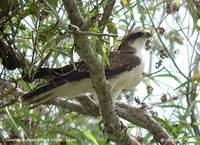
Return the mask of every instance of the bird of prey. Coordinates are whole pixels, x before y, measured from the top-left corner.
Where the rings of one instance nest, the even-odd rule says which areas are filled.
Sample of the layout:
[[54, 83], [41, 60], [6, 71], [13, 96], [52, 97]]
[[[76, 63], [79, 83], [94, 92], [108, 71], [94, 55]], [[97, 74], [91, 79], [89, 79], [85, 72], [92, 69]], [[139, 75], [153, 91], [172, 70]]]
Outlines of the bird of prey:
[[[19, 98], [23, 104], [30, 104], [33, 106], [38, 106], [38, 104], [46, 103], [46, 102], [55, 98], [56, 97], [62, 97], [67, 99], [71, 99], [75, 97], [84, 95], [88, 93], [92, 93], [95, 98], [96, 94], [92, 86], [92, 81], [91, 83], [89, 68], [83, 61], [78, 61], [75, 65], [68, 65], [61, 69], [57, 68], [53, 69], [47, 68], [42, 68], [35, 74], [35, 79], [43, 77], [43, 78], [53, 76], [48, 82], [41, 86], [36, 88], [24, 95]], [[112, 96], [116, 99], [120, 94], [124, 90], [128, 90], [132, 89], [140, 82], [144, 68], [144, 61], [142, 55], [142, 53], [145, 47], [146, 42], [151, 35], [150, 33], [142, 31], [135, 32], [131, 32], [124, 37], [117, 51], [110, 52], [108, 55], [110, 65], [105, 66], [105, 74], [106, 78], [109, 82], [112, 88]], [[64, 73], [66, 75], [56, 75], [60, 73]]]

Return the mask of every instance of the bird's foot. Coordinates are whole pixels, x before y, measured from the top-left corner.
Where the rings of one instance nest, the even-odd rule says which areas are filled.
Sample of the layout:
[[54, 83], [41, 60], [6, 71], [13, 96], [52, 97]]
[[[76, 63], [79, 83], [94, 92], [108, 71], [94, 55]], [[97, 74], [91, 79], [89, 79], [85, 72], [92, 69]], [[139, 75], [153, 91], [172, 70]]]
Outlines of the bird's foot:
[[109, 143], [110, 141], [110, 139], [107, 134], [112, 132], [112, 134], [119, 134], [119, 132], [123, 132], [124, 135], [127, 131], [127, 127], [121, 122], [123, 121], [120, 121], [120, 127], [116, 130], [114, 126], [112, 125], [114, 124], [111, 124], [106, 127], [102, 125], [103, 123], [102, 119], [99, 124], [99, 128], [103, 133], [104, 136], [107, 137], [106, 143]]
[[149, 108], [147, 104], [145, 103], [141, 103], [141, 107], [140, 108], [141, 110], [145, 110]]
[[147, 97], [145, 97], [141, 102], [139, 98], [134, 98], [136, 103], [139, 105], [140, 105], [142, 106], [138, 109], [145, 110], [149, 109], [149, 106], [144, 102]]
[[139, 105], [140, 104], [142, 103], [138, 97], [134, 97], [135, 102]]
[[106, 143], [107, 145], [110, 141], [110, 139], [111, 138], [107, 137], [106, 132], [106, 128], [105, 130], [104, 125], [102, 119], [99, 123], [99, 128], [103, 133], [103, 137], [104, 135], [107, 139], [106, 138]]
[[123, 131], [124, 135], [127, 131], [127, 127], [121, 122], [123, 121], [120, 121], [121, 127], [121, 131]]

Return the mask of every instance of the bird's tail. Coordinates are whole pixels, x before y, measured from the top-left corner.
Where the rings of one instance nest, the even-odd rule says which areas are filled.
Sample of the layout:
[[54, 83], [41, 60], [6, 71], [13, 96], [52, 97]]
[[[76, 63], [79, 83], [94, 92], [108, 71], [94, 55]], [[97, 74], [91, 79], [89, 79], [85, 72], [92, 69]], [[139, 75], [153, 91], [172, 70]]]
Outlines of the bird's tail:
[[47, 84], [46, 84], [42, 86], [38, 87], [27, 93], [19, 97], [19, 101], [23, 103], [21, 104], [28, 105], [29, 110], [30, 109], [32, 109], [42, 104], [44, 104], [51, 101], [52, 100], [57, 97], [54, 93], [53, 90], [56, 86], [49, 83]]
[[19, 101], [26, 105], [29, 105], [29, 109], [35, 108], [36, 107], [42, 104], [49, 102], [55, 98], [59, 96], [58, 95], [55, 90], [58, 87], [66, 83], [67, 81], [61, 77], [60, 78], [56, 78], [49, 81], [43, 85], [38, 87], [37, 87], [31, 91], [24, 95], [20, 97], [19, 96]]

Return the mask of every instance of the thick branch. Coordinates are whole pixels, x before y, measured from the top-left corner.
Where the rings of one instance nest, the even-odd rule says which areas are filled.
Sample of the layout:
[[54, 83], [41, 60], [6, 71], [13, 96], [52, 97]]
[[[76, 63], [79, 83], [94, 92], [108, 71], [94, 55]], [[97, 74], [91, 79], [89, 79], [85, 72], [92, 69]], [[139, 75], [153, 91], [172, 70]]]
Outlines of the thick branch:
[[132, 107], [123, 103], [118, 102], [116, 105], [117, 114], [121, 117], [131, 122], [132, 123], [137, 125], [141, 127], [146, 129], [153, 134], [154, 138], [157, 142], [159, 142], [163, 145], [175, 145], [175, 144], [171, 138], [162, 126], [159, 124], [143, 110], [138, 108]]
[[81, 105], [80, 103], [73, 101], [67, 100], [63, 100], [59, 98], [57, 98], [52, 101], [46, 104], [51, 104], [59, 107], [67, 109], [70, 112], [75, 112], [89, 116], [98, 116], [100, 115], [98, 111], [98, 109], [90, 108], [91, 106], [90, 107]]
[[[100, 107], [101, 105], [102, 119], [106, 128], [106, 132], [111, 140], [119, 144], [133, 145], [138, 145], [140, 144], [137, 140], [133, 138], [128, 136], [128, 134], [123, 132], [121, 129], [120, 121], [116, 115], [114, 110], [112, 98], [111, 87], [105, 78], [104, 67], [103, 63], [99, 56], [93, 50], [90, 46], [88, 37], [76, 34], [74, 34], [74, 41], [76, 49], [79, 55], [85, 63], [89, 66], [91, 74], [91, 78], [93, 86], [98, 96]], [[77, 26], [81, 29], [84, 25], [84, 21], [82, 16], [81, 15], [75, 0], [63, 0], [64, 5], [67, 12], [70, 20], [72, 24]]]
[[18, 52], [12, 47], [8, 45], [1, 39], [0, 40], [0, 58], [2, 59], [2, 63], [5, 68], [9, 70], [13, 70], [17, 68], [22, 68], [22, 69], [26, 67], [28, 64], [28, 60], [25, 59], [23, 55]]
[[71, 23], [74, 25], [78, 26], [80, 29], [85, 23], [85, 21], [82, 16], [75, 0], [63, 0], [64, 5], [66, 10], [67, 10], [67, 13]]

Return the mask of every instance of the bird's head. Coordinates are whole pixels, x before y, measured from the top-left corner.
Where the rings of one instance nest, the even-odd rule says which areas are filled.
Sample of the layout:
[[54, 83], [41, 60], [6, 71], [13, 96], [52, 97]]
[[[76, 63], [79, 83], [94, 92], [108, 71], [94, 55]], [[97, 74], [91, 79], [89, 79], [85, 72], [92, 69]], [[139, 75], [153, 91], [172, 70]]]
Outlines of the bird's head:
[[152, 35], [148, 32], [142, 31], [139, 31], [135, 32], [131, 32], [128, 34], [123, 38], [121, 46], [120, 45], [119, 50], [126, 49], [128, 48], [126, 47], [131, 47], [127, 49], [129, 49], [132, 48], [137, 50], [141, 50], [145, 48], [145, 45], [147, 41], [151, 36]]

